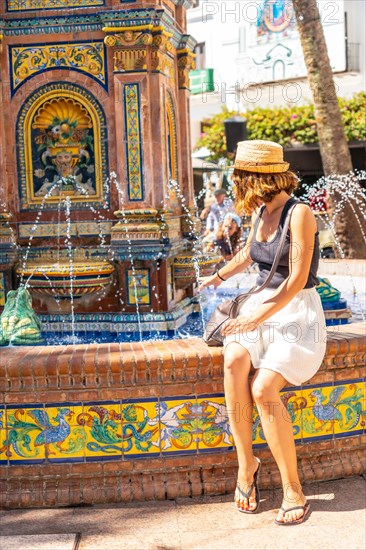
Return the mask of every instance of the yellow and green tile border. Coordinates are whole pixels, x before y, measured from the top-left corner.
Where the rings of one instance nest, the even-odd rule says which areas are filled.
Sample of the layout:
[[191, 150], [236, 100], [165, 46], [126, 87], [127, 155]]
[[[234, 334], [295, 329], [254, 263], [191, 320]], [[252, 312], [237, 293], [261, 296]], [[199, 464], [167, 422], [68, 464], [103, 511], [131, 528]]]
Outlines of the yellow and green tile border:
[[[115, 401], [14, 405], [0, 406], [0, 464], [80, 462], [130, 459], [226, 451], [234, 449], [223, 393], [157, 398], [126, 399]], [[296, 444], [362, 434], [366, 432], [365, 379], [359, 378], [334, 383], [285, 388], [281, 397], [291, 416]], [[252, 435], [254, 448], [267, 445], [258, 415], [255, 409]], [[238, 406], [237, 414], [245, 414], [245, 404]]]

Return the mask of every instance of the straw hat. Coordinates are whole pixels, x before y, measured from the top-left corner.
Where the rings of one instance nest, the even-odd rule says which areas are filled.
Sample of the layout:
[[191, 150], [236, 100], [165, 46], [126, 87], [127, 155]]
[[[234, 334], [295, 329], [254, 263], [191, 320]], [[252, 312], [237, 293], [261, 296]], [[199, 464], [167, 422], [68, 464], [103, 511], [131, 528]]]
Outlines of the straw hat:
[[236, 168], [252, 172], [269, 173], [281, 173], [287, 171], [289, 167], [289, 163], [283, 161], [283, 150], [282, 146], [274, 142], [262, 140], [246, 140], [238, 143], [234, 167]]

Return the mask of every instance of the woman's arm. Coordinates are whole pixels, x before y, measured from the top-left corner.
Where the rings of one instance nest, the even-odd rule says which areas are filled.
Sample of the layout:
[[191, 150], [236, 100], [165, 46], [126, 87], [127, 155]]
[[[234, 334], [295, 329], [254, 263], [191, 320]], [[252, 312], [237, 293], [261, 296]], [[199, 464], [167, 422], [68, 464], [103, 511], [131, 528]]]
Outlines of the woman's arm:
[[293, 211], [290, 223], [290, 229], [291, 233], [289, 266], [290, 272], [288, 277], [258, 309], [253, 315], [247, 318], [241, 316], [226, 323], [222, 331], [225, 335], [236, 332], [247, 331], [253, 330], [259, 325], [286, 306], [297, 293], [304, 288], [308, 278], [313, 253], [314, 243], [314, 236], [317, 230], [317, 225], [314, 215], [309, 207], [304, 204], [298, 204]]

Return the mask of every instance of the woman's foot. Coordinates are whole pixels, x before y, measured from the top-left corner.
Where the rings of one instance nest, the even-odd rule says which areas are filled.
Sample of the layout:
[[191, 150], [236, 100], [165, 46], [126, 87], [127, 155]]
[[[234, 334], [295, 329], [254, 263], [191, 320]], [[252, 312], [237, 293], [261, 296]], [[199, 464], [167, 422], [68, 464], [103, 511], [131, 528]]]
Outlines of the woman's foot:
[[[301, 518], [304, 517], [308, 510], [308, 507], [304, 506], [307, 504], [307, 500], [302, 491], [298, 492], [286, 490], [286, 495], [283, 499], [282, 504], [277, 516], [276, 521], [278, 523], [289, 523], [300, 522]], [[296, 507], [300, 507], [294, 510], [289, 510]]]
[[[253, 457], [253, 461], [247, 469], [239, 469], [238, 473], [237, 486], [235, 493], [235, 500], [237, 508], [241, 511], [254, 512], [257, 508], [259, 504], [257, 498], [258, 492], [254, 483], [256, 482], [260, 466], [259, 458]], [[243, 493], [247, 494], [250, 497], [246, 499]]]

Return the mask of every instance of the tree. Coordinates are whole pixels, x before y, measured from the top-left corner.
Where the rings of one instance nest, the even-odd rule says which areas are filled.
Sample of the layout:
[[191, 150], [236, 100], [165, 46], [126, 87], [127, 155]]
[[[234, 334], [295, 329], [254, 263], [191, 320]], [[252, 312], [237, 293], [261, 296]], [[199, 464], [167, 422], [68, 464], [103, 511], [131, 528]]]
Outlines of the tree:
[[[338, 101], [322, 25], [316, 0], [292, 0], [307, 71], [309, 84], [313, 99], [321, 157], [325, 176], [336, 175], [345, 175], [352, 171], [352, 162], [347, 142]], [[354, 215], [351, 206], [346, 202], [342, 211], [338, 213], [334, 220], [334, 227], [341, 246], [348, 258], [365, 257], [365, 247], [360, 228]], [[334, 211], [335, 203], [341, 199], [341, 195], [335, 191], [329, 205], [330, 210]]]

